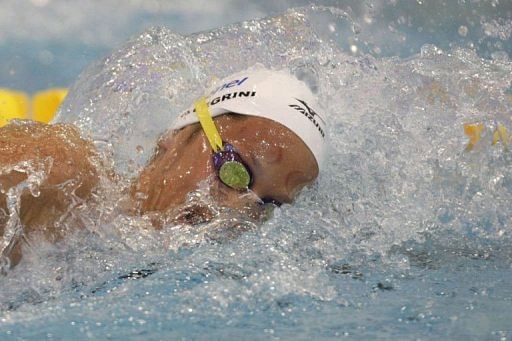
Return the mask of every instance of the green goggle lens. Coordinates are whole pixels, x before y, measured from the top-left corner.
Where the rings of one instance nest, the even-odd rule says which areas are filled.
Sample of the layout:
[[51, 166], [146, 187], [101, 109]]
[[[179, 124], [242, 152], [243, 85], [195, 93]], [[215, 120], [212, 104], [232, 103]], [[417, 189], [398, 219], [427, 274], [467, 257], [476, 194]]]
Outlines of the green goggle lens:
[[245, 166], [241, 163], [237, 161], [227, 161], [220, 167], [219, 172], [219, 177], [223, 183], [235, 189], [243, 190], [248, 188], [251, 180], [251, 176]]

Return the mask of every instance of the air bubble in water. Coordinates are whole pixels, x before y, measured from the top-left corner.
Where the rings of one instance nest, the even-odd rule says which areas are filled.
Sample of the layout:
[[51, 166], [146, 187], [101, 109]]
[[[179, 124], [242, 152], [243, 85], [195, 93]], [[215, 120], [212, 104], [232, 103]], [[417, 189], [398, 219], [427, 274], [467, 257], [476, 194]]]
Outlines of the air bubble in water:
[[357, 24], [354, 23], [352, 26], [352, 32], [357, 35], [358, 34], [362, 33], [361, 32], [361, 27]]
[[466, 37], [468, 33], [468, 29], [467, 26], [463, 25], [461, 25], [458, 30], [459, 35], [463, 37]]

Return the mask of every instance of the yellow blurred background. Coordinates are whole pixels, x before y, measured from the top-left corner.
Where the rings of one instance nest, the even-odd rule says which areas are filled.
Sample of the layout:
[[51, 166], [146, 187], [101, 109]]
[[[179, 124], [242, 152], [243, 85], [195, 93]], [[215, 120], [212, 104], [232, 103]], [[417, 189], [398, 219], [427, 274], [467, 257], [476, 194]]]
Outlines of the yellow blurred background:
[[31, 97], [27, 94], [23, 92], [4, 88], [0, 88], [0, 127], [6, 124], [12, 119], [30, 119], [46, 123], [50, 122], [53, 118], [57, 110], [67, 94], [67, 89], [63, 88], [54, 88], [41, 91], [36, 93]]

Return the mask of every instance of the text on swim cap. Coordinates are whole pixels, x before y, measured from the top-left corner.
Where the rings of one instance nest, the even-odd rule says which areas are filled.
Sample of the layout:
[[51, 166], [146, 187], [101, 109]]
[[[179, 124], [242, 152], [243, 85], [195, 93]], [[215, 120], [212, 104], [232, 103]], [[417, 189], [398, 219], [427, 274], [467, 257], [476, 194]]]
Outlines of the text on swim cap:
[[210, 96], [220, 91], [225, 89], [230, 88], [237, 86], [239, 86], [246, 81], [249, 77], [245, 77], [239, 80], [238, 79], [230, 81], [225, 83], [219, 87], [210, 92], [209, 96]]
[[[221, 96], [216, 97], [209, 101], [208, 104], [209, 106], [213, 106], [221, 102], [239, 97], [255, 97], [257, 92], [253, 91], [239, 91], [237, 92], [236, 92], [225, 94]], [[192, 112], [195, 112], [195, 109], [188, 109], [188, 110], [179, 115], [179, 117], [182, 117], [188, 115]]]

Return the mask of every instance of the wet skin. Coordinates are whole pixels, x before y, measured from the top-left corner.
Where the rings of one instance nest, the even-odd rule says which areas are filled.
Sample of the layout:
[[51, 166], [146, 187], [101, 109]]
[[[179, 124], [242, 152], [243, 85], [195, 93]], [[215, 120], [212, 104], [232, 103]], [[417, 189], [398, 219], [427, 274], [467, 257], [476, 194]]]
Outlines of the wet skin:
[[[190, 125], [179, 130], [166, 133], [159, 140], [153, 157], [134, 182], [131, 191], [132, 212], [136, 214], [158, 214], [171, 212], [179, 216], [179, 208], [186, 200], [188, 193], [206, 185], [217, 204], [235, 209], [254, 218], [258, 218], [262, 211], [262, 198], [271, 199], [284, 203], [291, 203], [298, 192], [318, 176], [318, 168], [311, 152], [297, 136], [285, 127], [268, 119], [231, 114], [215, 117], [215, 122], [224, 141], [231, 143], [249, 167], [254, 179], [248, 191], [238, 191], [230, 188], [220, 182], [213, 167], [211, 149], [199, 124]], [[6, 192], [27, 178], [24, 173], [10, 168], [25, 161], [51, 160], [47, 178], [41, 183], [39, 196], [35, 197], [26, 189], [22, 196], [19, 215], [24, 229], [24, 238], [30, 238], [33, 232], [42, 232], [47, 240], [57, 240], [66, 232], [57, 226], [72, 209], [86, 202], [94, 195], [94, 189], [99, 181], [99, 161], [91, 142], [80, 138], [77, 129], [70, 125], [47, 125], [39, 124], [17, 125], [12, 124], [0, 129], [0, 234], [4, 233], [5, 225], [8, 220], [6, 205]], [[208, 213], [199, 209], [191, 213], [208, 219]], [[12, 253], [11, 258], [19, 259], [19, 246]], [[155, 227], [161, 227], [156, 221]]]

